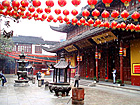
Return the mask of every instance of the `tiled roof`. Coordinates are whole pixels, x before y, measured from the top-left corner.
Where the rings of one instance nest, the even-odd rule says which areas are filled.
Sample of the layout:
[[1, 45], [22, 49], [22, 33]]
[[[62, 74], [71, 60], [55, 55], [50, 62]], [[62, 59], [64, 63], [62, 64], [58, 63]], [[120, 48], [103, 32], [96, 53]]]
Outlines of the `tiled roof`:
[[45, 41], [45, 44], [49, 45], [53, 45], [61, 43], [58, 41]]

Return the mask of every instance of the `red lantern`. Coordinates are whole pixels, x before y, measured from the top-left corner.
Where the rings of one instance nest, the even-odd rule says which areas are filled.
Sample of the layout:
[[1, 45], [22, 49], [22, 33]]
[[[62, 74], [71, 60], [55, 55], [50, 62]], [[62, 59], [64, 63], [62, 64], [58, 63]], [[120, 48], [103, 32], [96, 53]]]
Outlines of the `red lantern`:
[[32, 6], [31, 5], [28, 9], [31, 13], [35, 11], [35, 8]]
[[82, 14], [85, 18], [86, 20], [87, 18], [90, 14], [91, 13], [87, 10], [84, 10], [82, 13]]
[[62, 12], [61, 11], [60, 9], [56, 9], [54, 10], [57, 15], [58, 15]]
[[24, 12], [26, 9], [26, 8], [21, 6], [19, 9]]
[[83, 26], [86, 21], [85, 18], [82, 17], [80, 20], [80, 21]]
[[50, 21], [54, 19], [54, 18], [51, 14], [48, 18]]
[[104, 10], [101, 15], [103, 18], [107, 19], [109, 16], [110, 15], [108, 11]]
[[110, 29], [110, 24], [107, 20], [105, 23], [104, 21], [104, 27], [108, 29], [109, 27]]
[[69, 21], [65, 24], [69, 25], [71, 22]]
[[27, 0], [23, 0], [20, 2], [23, 7], [28, 7], [29, 3], [28, 4]]
[[65, 9], [63, 12], [63, 13], [65, 16], [69, 15], [69, 11]]
[[116, 29], [117, 25], [117, 23], [118, 22], [114, 21], [111, 23], [111, 28], [114, 29]]
[[67, 4], [66, 0], [58, 0], [58, 2], [59, 6], [63, 7]]
[[126, 22], [128, 15], [129, 17], [129, 11], [128, 13], [125, 9], [121, 14], [121, 16]]
[[129, 2], [132, 0], [121, 0], [127, 8], [128, 5], [129, 7]]
[[121, 28], [121, 24], [117, 24], [116, 28], [119, 29]]
[[49, 22], [51, 22], [51, 20], [49, 19], [46, 20]]
[[88, 6], [89, 4], [92, 9], [95, 8], [96, 3], [97, 5], [98, 0], [87, 0]]
[[14, 10], [17, 11], [19, 7], [20, 3], [16, 0], [14, 0], [13, 2], [12, 0], [12, 5]]
[[94, 22], [94, 20], [90, 18], [88, 21], [89, 26], [92, 26]]
[[28, 17], [24, 15], [23, 17], [22, 15], [22, 19], [26, 19]]
[[101, 22], [100, 18], [99, 20], [98, 18], [95, 22], [96, 25], [99, 26], [100, 26]]
[[46, 4], [48, 7], [49, 8], [53, 7], [54, 5], [54, 4], [53, 0], [47, 0], [46, 3]]
[[9, 7], [10, 6], [10, 2], [8, 0], [4, 0], [2, 3], [2, 4], [4, 7], [5, 8]]
[[135, 20], [133, 21], [138, 21], [138, 19], [140, 16], [140, 14], [136, 11], [130, 16]]
[[36, 12], [37, 10], [37, 13], [41, 14], [43, 11], [43, 9], [41, 8], [37, 8]]
[[27, 12], [26, 11], [25, 15], [28, 19], [31, 15], [31, 13]]
[[100, 23], [99, 27], [104, 27], [104, 23], [102, 21], [101, 24]]
[[85, 21], [84, 26], [88, 26], [90, 25], [86, 22]]
[[121, 27], [120, 28], [124, 31], [126, 27], [126, 25], [123, 21], [120, 25]]
[[34, 7], [39, 7], [41, 4], [42, 3], [38, 0], [33, 0], [32, 3]]
[[46, 14], [42, 14], [42, 18], [44, 21], [47, 17], [47, 15]]
[[102, 0], [102, 1], [105, 5], [106, 7], [110, 7], [110, 3], [114, 0]]
[[100, 12], [96, 9], [92, 11], [92, 16], [94, 16], [94, 19], [98, 19], [97, 18], [100, 14]]
[[129, 28], [131, 31], [132, 33], [135, 29], [135, 26], [132, 22], [129, 27]]
[[45, 8], [45, 11], [48, 15], [51, 11], [51, 9], [49, 8]]
[[57, 21], [57, 19], [53, 19], [53, 22], [56, 23]]
[[38, 14], [36, 13], [33, 14], [34, 19], [37, 19], [38, 18]]
[[74, 6], [78, 6], [81, 2], [81, 0], [73, 0], [71, 1]]
[[32, 19], [32, 17], [31, 15], [28, 19], [30, 19], [28, 20]]
[[10, 5], [7, 9], [7, 11], [11, 11], [12, 9], [12, 7]]
[[78, 11], [75, 9], [71, 11], [71, 14], [75, 16], [78, 14]]
[[62, 16], [58, 16], [57, 19], [61, 24], [61, 20], [62, 22], [63, 20]]
[[82, 24], [79, 20], [77, 23], [78, 26], [81, 26]]
[[79, 21], [78, 20], [75, 16], [72, 20], [73, 25], [77, 25], [75, 24]]
[[1, 3], [0, 6], [0, 10], [4, 10], [4, 7]]
[[136, 32], [140, 32], [140, 25], [139, 24], [135, 26], [135, 30]]
[[68, 17], [64, 17], [64, 21], [67, 22], [69, 21], [69, 18]]
[[19, 13], [20, 16], [24, 16], [24, 11], [22, 11], [20, 12]]
[[111, 17], [112, 17], [116, 20], [118, 18], [119, 14], [119, 12], [115, 10], [111, 13]]

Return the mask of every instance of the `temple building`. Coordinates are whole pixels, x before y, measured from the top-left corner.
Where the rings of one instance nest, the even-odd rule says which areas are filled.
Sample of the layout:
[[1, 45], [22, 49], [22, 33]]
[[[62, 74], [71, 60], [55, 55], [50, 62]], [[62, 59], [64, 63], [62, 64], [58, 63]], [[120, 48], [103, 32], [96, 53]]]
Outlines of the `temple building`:
[[[53, 30], [60, 32], [67, 33], [67, 37], [66, 41], [60, 43], [53, 47], [48, 49], [44, 47], [44, 50], [51, 52], [57, 53], [58, 57], [62, 51], [64, 51], [66, 56], [67, 62], [71, 62], [71, 65], [74, 66], [78, 65], [78, 69], [73, 69], [71, 70], [71, 74], [72, 78], [77, 70], [80, 74], [81, 78], [89, 79], [93, 79], [95, 76], [97, 79], [97, 81], [106, 81], [104, 80], [112, 81], [112, 70], [114, 67], [117, 71], [117, 75], [116, 79], [120, 79], [122, 82], [122, 84], [128, 84], [140, 86], [140, 52], [140, 33], [133, 29], [125, 29], [122, 27], [116, 27], [116, 29], [114, 29], [109, 26], [110, 27], [105, 27], [105, 22], [109, 22], [110, 26], [111, 24], [114, 20], [119, 24], [123, 22], [126, 24], [131, 24], [133, 23], [135, 25], [139, 24], [140, 19], [137, 20], [139, 21], [134, 21], [131, 17], [135, 10], [136, 11], [140, 13], [140, 4], [137, 0], [133, 0], [130, 2], [128, 7], [125, 7], [123, 3], [119, 0], [113, 0], [113, 1], [110, 5], [110, 7], [105, 7], [105, 6], [102, 2], [102, 0], [99, 0], [95, 7], [95, 9], [98, 9], [100, 13], [101, 13], [105, 10], [106, 10], [110, 13], [110, 15], [113, 10], [117, 10], [121, 13], [126, 9], [129, 13], [129, 17], [128, 15], [127, 20], [125, 20], [119, 15], [117, 20], [116, 20], [110, 16], [109, 15], [108, 20], [102, 18], [101, 14], [100, 15], [98, 18], [103, 22], [99, 25], [99, 26], [95, 24], [90, 25], [75, 25], [71, 23], [72, 24], [66, 25], [68, 24], [63, 24], [58, 27], [51, 26], [50, 28]], [[82, 11], [86, 10], [90, 11], [90, 15], [87, 17], [86, 22], [90, 19], [94, 20], [95, 23], [96, 19], [91, 15], [91, 13], [94, 9], [91, 9], [90, 6], [85, 6], [83, 10], [75, 17], [79, 20], [85, 17], [82, 15]], [[102, 23], [104, 23], [104, 27], [101, 26]]]

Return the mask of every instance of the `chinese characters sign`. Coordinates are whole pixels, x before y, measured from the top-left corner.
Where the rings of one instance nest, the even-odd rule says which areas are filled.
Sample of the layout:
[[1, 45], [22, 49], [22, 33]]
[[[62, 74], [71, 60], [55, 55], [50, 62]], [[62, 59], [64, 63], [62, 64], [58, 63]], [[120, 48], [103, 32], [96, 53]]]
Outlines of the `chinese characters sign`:
[[136, 74], [140, 74], [140, 64], [133, 64], [133, 73]]

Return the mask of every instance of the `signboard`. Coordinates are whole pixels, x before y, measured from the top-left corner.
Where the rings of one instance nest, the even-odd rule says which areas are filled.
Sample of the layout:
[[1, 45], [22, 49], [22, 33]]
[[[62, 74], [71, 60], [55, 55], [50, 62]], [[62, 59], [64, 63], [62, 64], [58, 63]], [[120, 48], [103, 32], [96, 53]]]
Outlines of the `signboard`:
[[64, 48], [66, 51], [71, 52], [77, 50], [77, 48], [75, 46], [71, 45], [69, 46], [68, 46]]
[[92, 38], [97, 44], [101, 44], [106, 42], [110, 42], [109, 41], [117, 39], [117, 38], [112, 32], [108, 32], [97, 36], [92, 37]]
[[133, 73], [136, 74], [140, 74], [140, 64], [133, 64]]
[[88, 40], [84, 40], [84, 41], [77, 42], [76, 44], [79, 48], [88, 47], [86, 46], [91, 46], [92, 45]]

